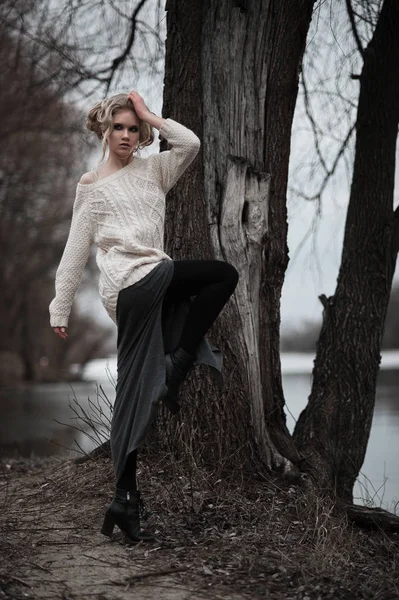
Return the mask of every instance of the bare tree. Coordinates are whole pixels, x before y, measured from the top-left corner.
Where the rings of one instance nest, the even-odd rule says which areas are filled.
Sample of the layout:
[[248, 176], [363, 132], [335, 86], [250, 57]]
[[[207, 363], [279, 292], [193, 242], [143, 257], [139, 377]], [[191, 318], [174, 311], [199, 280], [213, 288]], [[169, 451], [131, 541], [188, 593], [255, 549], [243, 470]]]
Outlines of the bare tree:
[[[162, 72], [163, 42], [159, 26], [162, 20], [162, 0], [151, 2], [144, 0], [128, 0], [119, 4], [111, 0], [65, 0], [55, 3], [50, 0], [5, 0], [0, 11], [0, 21], [6, 30], [21, 39], [29, 41], [37, 63], [43, 74], [36, 86], [56, 85], [61, 92], [81, 102], [82, 96], [105, 95], [113, 88], [118, 87], [121, 83], [135, 80], [144, 70], [148, 76], [158, 76]], [[148, 24], [148, 15], [155, 12], [155, 28]], [[49, 63], [49, 54], [54, 64]]]
[[313, 3], [206, 2], [200, 11], [192, 4], [169, 0], [164, 111], [192, 127], [203, 140], [202, 157], [169, 196], [167, 248], [173, 257], [222, 258], [231, 261], [242, 274], [235, 297], [214, 330], [215, 338], [225, 354], [227, 377], [224, 393], [217, 395], [209, 382], [200, 386], [195, 378], [186, 389], [192, 409], [177, 426], [168, 423], [170, 444], [176, 449], [188, 446], [206, 461], [264, 466], [273, 471], [310, 474], [314, 487], [347, 503], [352, 503], [352, 488], [363, 461], [372, 417], [382, 331], [397, 251], [397, 216], [392, 207], [395, 147], [398, 122], [398, 9], [393, 0], [385, 0], [364, 57], [356, 130], [356, 154], [342, 265], [336, 296], [325, 300], [325, 318], [319, 342], [311, 400], [291, 438], [285, 423], [279, 356], [280, 294], [287, 262], [286, 192], [292, 118], [297, 92], [298, 76]]
[[[23, 365], [24, 379], [35, 380], [39, 374], [38, 367], [41, 356], [50, 356], [53, 363], [48, 371], [55, 371], [56, 360], [52, 351], [56, 341], [54, 334], [43, 345], [43, 329], [49, 329], [48, 306], [54, 292], [54, 273], [64, 247], [67, 233], [65, 222], [69, 223], [73, 194], [72, 180], [81, 171], [87, 145], [82, 144], [78, 123], [83, 120], [83, 115], [73, 107], [67, 106], [59, 96], [59, 90], [48, 85], [34, 89], [40, 73], [26, 40], [15, 39], [1, 28], [0, 51], [3, 61], [0, 109], [2, 116], [0, 129], [7, 151], [0, 157], [0, 283], [2, 291], [0, 303], [1, 350], [18, 354]], [[66, 359], [72, 347], [72, 338], [65, 346]], [[104, 331], [97, 334], [98, 340], [103, 339]], [[48, 278], [52, 278], [51, 290], [47, 285]]]
[[[191, 127], [202, 140], [202, 160], [197, 160], [169, 196], [167, 207], [167, 251], [175, 258], [220, 258], [232, 262], [240, 271], [240, 281], [234, 298], [214, 329], [216, 338], [225, 355], [226, 385], [222, 394], [217, 395], [209, 382], [198, 387], [194, 380], [188, 392], [193, 409], [178, 430], [181, 439], [206, 460], [247, 464], [252, 462], [281, 470], [301, 460], [285, 424], [279, 353], [280, 295], [288, 259], [286, 241], [286, 192], [292, 121], [298, 87], [298, 76], [313, 6], [312, 0], [297, 2], [204, 2], [200, 9], [196, 2], [181, 3], [169, 0], [166, 5], [168, 20], [165, 75], [164, 112]], [[177, 438], [175, 428], [170, 425], [170, 440]]]
[[[218, 395], [208, 379], [199, 390], [195, 378], [186, 388], [193, 408], [178, 428], [167, 420], [169, 439], [190, 446], [205, 460], [246, 465], [287, 473], [309, 473], [316, 487], [351, 503], [352, 487], [363, 461], [371, 422], [383, 326], [397, 251], [397, 216], [392, 206], [394, 160], [398, 118], [397, 99], [398, 73], [398, 10], [393, 0], [366, 4], [346, 2], [348, 21], [358, 53], [364, 61], [361, 74], [351, 73], [361, 83], [356, 125], [356, 154], [342, 265], [335, 297], [324, 300], [325, 312], [315, 368], [312, 395], [292, 437], [286, 428], [279, 356], [280, 296], [288, 259], [287, 249], [286, 198], [292, 122], [298, 87], [298, 81], [314, 0], [278, 2], [254, 0], [187, 2], [167, 1], [168, 23], [164, 103], [164, 112], [191, 127], [203, 140], [202, 155], [168, 197], [166, 249], [175, 258], [222, 258], [236, 265], [241, 275], [236, 295], [212, 332], [226, 357], [227, 382], [224, 391]], [[110, 0], [87, 3], [64, 2], [58, 16], [59, 28], [38, 26], [38, 10], [49, 6], [41, 3], [10, 3], [0, 17], [8, 30], [12, 29], [17, 40], [29, 37], [39, 50], [51, 51], [56, 69], [43, 68], [46, 52], [35, 61], [44, 74], [40, 86], [51, 78], [67, 89], [87, 93], [110, 90], [127, 68], [138, 66], [131, 54], [144, 1], [131, 5], [126, 13]], [[320, 190], [312, 195], [318, 200], [348, 145], [355, 128], [349, 127], [343, 148], [328, 165], [319, 142], [317, 125], [311, 114], [306, 76], [304, 82], [305, 107], [315, 135], [315, 148], [323, 168]], [[97, 19], [112, 14], [109, 31], [118, 23], [126, 26], [114, 47], [115, 34], [106, 39], [107, 55], [88, 7], [96, 10]], [[85, 33], [86, 47], [75, 39], [77, 20], [88, 25]], [[356, 109], [339, 87], [335, 97]], [[362, 8], [363, 29], [359, 28], [359, 12]], [[25, 27], [30, 18], [36, 29]], [[21, 6], [25, 6], [25, 18], [21, 19]]]
[[361, 49], [364, 62], [359, 80], [360, 90], [356, 124], [356, 150], [341, 265], [335, 295], [329, 298], [321, 297], [324, 307], [323, 323], [317, 347], [312, 390], [307, 407], [300, 417], [294, 433], [294, 438], [301, 453], [306, 456], [309, 471], [322, 487], [331, 489], [346, 502], [352, 502], [353, 486], [363, 463], [372, 422], [376, 384], [385, 319], [398, 250], [398, 211], [393, 208], [396, 145], [399, 119], [399, 107], [397, 101], [399, 89], [399, 6], [392, 0], [384, 0], [371, 41], [365, 49]]

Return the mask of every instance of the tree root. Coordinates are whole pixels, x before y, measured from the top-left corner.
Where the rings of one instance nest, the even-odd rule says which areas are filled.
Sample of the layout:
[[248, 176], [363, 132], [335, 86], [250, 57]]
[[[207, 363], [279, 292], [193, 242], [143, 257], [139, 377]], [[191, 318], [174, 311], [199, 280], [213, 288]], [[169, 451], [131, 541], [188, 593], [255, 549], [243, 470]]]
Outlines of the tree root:
[[399, 532], [399, 516], [378, 507], [374, 508], [357, 505], [346, 505], [345, 510], [348, 516], [349, 520], [363, 527], [370, 529], [376, 529], [393, 532]]

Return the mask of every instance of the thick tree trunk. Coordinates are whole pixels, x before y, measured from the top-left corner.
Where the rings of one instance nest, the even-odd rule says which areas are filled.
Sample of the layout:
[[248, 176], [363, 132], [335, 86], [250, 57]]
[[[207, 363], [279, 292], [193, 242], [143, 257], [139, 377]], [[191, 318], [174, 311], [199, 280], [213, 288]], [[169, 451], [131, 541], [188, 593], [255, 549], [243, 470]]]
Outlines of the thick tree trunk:
[[393, 199], [396, 143], [399, 113], [399, 5], [395, 0], [385, 0], [373, 38], [365, 53], [363, 70], [360, 79], [360, 93], [358, 109], [355, 164], [346, 224], [342, 261], [335, 296], [323, 299], [324, 309], [323, 324], [318, 344], [313, 376], [313, 385], [307, 408], [301, 415], [294, 433], [294, 438], [300, 451], [306, 456], [311, 471], [320, 487], [335, 491], [336, 495], [347, 503], [352, 502], [354, 484], [364, 460], [372, 421], [384, 323], [398, 249], [398, 215], [393, 212]]
[[202, 140], [202, 154], [168, 196], [166, 250], [174, 258], [215, 258], [229, 261], [239, 270], [240, 280], [235, 294], [213, 328], [213, 339], [225, 354], [225, 388], [219, 395], [201, 372], [201, 386], [197, 377], [187, 386], [186, 402], [191, 404], [190, 409], [183, 407], [184, 421], [177, 427], [169, 423], [169, 439], [175, 442], [176, 437], [207, 459], [225, 461], [230, 457], [237, 463], [254, 459], [270, 468], [281, 467], [299, 458], [285, 425], [279, 356], [280, 294], [287, 262], [286, 231], [286, 191], [292, 120], [297, 93], [299, 69], [311, 16], [313, 0], [263, 1], [208, 0], [203, 2], [168, 0], [166, 6], [168, 22], [163, 113], [192, 128]]

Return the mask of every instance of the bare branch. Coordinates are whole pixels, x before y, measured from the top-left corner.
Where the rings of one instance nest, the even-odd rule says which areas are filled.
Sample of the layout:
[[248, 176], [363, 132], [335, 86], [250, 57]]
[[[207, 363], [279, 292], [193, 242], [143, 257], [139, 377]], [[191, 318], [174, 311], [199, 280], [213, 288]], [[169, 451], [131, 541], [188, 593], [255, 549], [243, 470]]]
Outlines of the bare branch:
[[334, 159], [331, 167], [327, 168], [324, 161], [323, 167], [325, 170], [325, 175], [322, 181], [318, 190], [315, 194], [311, 195], [307, 195], [294, 189], [295, 188], [290, 188], [290, 191], [308, 201], [316, 201], [321, 202], [322, 196], [331, 178], [335, 173], [340, 160], [343, 156], [348, 146], [353, 133], [355, 129], [355, 124], [353, 124], [349, 130], [338, 151]]
[[311, 126], [313, 134], [316, 152], [322, 166], [325, 172], [329, 172], [323, 156], [321, 150], [319, 142], [319, 136], [320, 130], [313, 115], [313, 112], [311, 106], [311, 100], [306, 83], [305, 76], [302, 71], [302, 86], [304, 94], [304, 99], [305, 111]]
[[[133, 12], [131, 19], [131, 26], [129, 38], [126, 46], [124, 51], [120, 55], [114, 59], [110, 68], [111, 72], [107, 80], [106, 91], [106, 95], [108, 92], [110, 87], [116, 71], [119, 66], [125, 61], [131, 50], [134, 42], [136, 31], [136, 22], [137, 16], [142, 8], [146, 4], [147, 0], [141, 0], [138, 5]], [[100, 71], [99, 74], [105, 71]]]
[[[159, 32], [159, 22], [153, 27], [138, 17], [149, 0], [140, 0], [129, 17], [113, 0], [99, 2], [79, 0], [75, 2], [65, 0], [52, 10], [50, 17], [46, 0], [40, 0], [35, 6], [36, 11], [27, 17], [20, 12], [17, 5], [10, 0], [0, 14], [0, 23], [5, 29], [12, 30], [37, 45], [37, 49], [43, 48], [46, 53], [58, 53], [63, 62], [63, 71], [58, 73], [49, 71], [42, 73], [42, 81], [35, 81], [36, 85], [48, 86], [53, 81], [63, 82], [64, 90], [76, 89], [88, 96], [87, 91], [81, 90], [81, 86], [88, 82], [98, 83], [103, 90], [102, 95], [106, 95], [112, 86], [116, 85], [117, 72], [121, 71], [117, 77], [121, 78], [129, 57], [136, 62], [138, 57], [131, 55], [138, 34], [144, 39], [144, 31], [150, 33], [155, 44], [145, 44], [146, 54], [146, 66], [154, 72], [159, 58], [163, 55], [162, 41]], [[84, 43], [81, 43], [79, 32], [82, 28], [82, 23], [93, 24], [92, 13], [101, 14], [100, 24], [103, 31], [105, 23], [108, 36], [101, 36], [95, 30], [85, 33]], [[117, 26], [118, 35], [113, 38], [111, 34], [112, 14], [126, 22], [127, 27]], [[103, 59], [111, 54], [115, 56], [107, 64]], [[119, 39], [126, 37], [126, 42], [121, 49]], [[139, 67], [134, 64], [134, 72], [139, 73]], [[101, 40], [105, 40], [104, 47], [101, 47]]]
[[355, 21], [355, 17], [353, 9], [351, 0], [346, 0], [346, 6], [348, 15], [350, 22], [353, 35], [356, 42], [357, 47], [362, 57], [364, 57], [364, 49], [362, 45]]

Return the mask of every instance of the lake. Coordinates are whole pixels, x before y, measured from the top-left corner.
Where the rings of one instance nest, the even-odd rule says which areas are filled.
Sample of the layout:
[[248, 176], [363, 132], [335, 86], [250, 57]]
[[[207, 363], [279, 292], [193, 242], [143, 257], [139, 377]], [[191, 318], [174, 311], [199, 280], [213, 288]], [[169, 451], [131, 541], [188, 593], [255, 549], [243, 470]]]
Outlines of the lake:
[[[110, 405], [114, 401], [116, 370], [116, 358], [91, 361], [85, 369], [85, 381], [71, 384], [60, 383], [23, 386], [16, 389], [4, 388], [0, 390], [0, 451], [2, 456], [36, 456], [65, 455], [76, 456], [82, 451], [87, 452], [107, 438], [106, 428], [97, 425], [95, 434], [78, 416], [86, 418], [81, 409], [98, 423], [107, 422], [110, 416]], [[377, 388], [376, 402], [371, 434], [364, 463], [355, 488], [355, 501], [359, 504], [370, 502], [399, 514], [399, 352], [384, 352]], [[286, 401], [287, 425], [292, 432], [296, 419], [305, 406], [310, 392], [313, 355], [295, 354], [282, 354], [283, 383]]]

